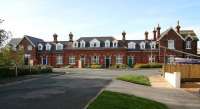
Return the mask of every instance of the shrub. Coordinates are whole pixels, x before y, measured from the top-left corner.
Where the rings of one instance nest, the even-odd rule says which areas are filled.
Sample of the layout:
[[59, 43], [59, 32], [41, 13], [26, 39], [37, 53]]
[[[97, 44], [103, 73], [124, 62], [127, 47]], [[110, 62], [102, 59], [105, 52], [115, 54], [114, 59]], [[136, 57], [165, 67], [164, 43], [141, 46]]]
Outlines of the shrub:
[[136, 68], [162, 68], [162, 64], [156, 63], [152, 63], [150, 64], [137, 64], [133, 67]]
[[115, 65], [111, 67], [113, 68], [118, 68], [123, 69], [128, 67], [128, 65], [124, 64], [115, 64]]
[[102, 68], [102, 66], [98, 64], [92, 64], [91, 67], [93, 69], [97, 69]]
[[[51, 73], [53, 72], [51, 67], [49, 66], [33, 66], [21, 65], [23, 66], [19, 66], [17, 67], [18, 75], [18, 76], [29, 75], [33, 74], [46, 73]], [[16, 72], [16, 71], [15, 67], [7, 67], [3, 66], [5, 67], [0, 67], [0, 77], [4, 78], [7, 77], [14, 77]]]

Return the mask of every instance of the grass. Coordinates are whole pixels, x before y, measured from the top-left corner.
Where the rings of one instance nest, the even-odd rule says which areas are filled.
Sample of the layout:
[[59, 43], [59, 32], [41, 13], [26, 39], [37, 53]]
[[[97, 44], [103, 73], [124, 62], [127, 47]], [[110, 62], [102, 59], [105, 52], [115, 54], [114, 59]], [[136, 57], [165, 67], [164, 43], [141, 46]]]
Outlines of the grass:
[[142, 85], [151, 86], [149, 79], [147, 76], [139, 75], [123, 75], [125, 76], [121, 76], [116, 79], [120, 80], [125, 81], [133, 83]]
[[161, 103], [151, 100], [150, 100], [143, 98], [132, 95], [128, 95], [120, 93], [107, 91], [103, 91], [97, 98], [97, 99], [92, 102], [87, 109], [168, 109], [167, 106]]

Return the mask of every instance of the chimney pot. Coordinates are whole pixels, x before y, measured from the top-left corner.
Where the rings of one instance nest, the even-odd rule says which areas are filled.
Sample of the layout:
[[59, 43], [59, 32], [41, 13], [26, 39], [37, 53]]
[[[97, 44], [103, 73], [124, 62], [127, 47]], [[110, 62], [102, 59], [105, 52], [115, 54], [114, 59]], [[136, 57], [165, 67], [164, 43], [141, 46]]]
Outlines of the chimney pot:
[[126, 32], [124, 30], [122, 33], [123, 38], [122, 39], [124, 42], [126, 39]]
[[57, 39], [58, 35], [55, 33], [53, 34], [54, 42], [55, 43], [57, 43]]
[[71, 31], [69, 34], [69, 41], [72, 42], [73, 42], [73, 35]]
[[148, 31], [146, 31], [145, 34], [145, 39], [147, 42], [148, 38]]

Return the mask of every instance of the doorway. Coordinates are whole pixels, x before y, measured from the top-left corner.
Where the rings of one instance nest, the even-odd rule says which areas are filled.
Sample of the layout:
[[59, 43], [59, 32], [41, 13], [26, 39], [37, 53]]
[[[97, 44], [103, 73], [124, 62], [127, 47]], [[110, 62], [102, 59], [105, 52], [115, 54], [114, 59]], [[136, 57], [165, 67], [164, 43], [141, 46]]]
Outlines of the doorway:
[[105, 68], [109, 68], [111, 65], [111, 57], [109, 56], [105, 56]]
[[128, 60], [126, 61], [129, 63], [127, 63], [129, 67], [133, 67], [134, 61], [134, 57], [132, 56], [128, 56]]

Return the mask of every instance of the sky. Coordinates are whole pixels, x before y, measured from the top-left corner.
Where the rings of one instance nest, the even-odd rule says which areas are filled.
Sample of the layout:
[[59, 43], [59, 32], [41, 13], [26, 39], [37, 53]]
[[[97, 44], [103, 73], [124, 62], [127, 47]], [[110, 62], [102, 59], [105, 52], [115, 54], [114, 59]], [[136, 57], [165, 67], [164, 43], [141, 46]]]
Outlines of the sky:
[[74, 35], [74, 39], [78, 39], [79, 37], [92, 36], [113, 36], [118, 39], [122, 39], [121, 32], [126, 31], [127, 35], [127, 39], [144, 39], [144, 32], [147, 31], [150, 33], [150, 37], [152, 37], [153, 28], [160, 24], [161, 28], [161, 31], [165, 31], [168, 28], [176, 26], [178, 20], [180, 21], [181, 29], [194, 29], [197, 34], [200, 35], [200, 14], [197, 12], [200, 11], [200, 0], [1, 0], [0, 7], [0, 18], [5, 20], [3, 24], [0, 24], [0, 28], [2, 28], [8, 31], [11, 31], [13, 35], [12, 37], [23, 37], [23, 35], [28, 35], [40, 38], [49, 41], [53, 40], [52, 34], [57, 33], [58, 35], [58, 40], [68, 40], [68, 35], [71, 31]]

